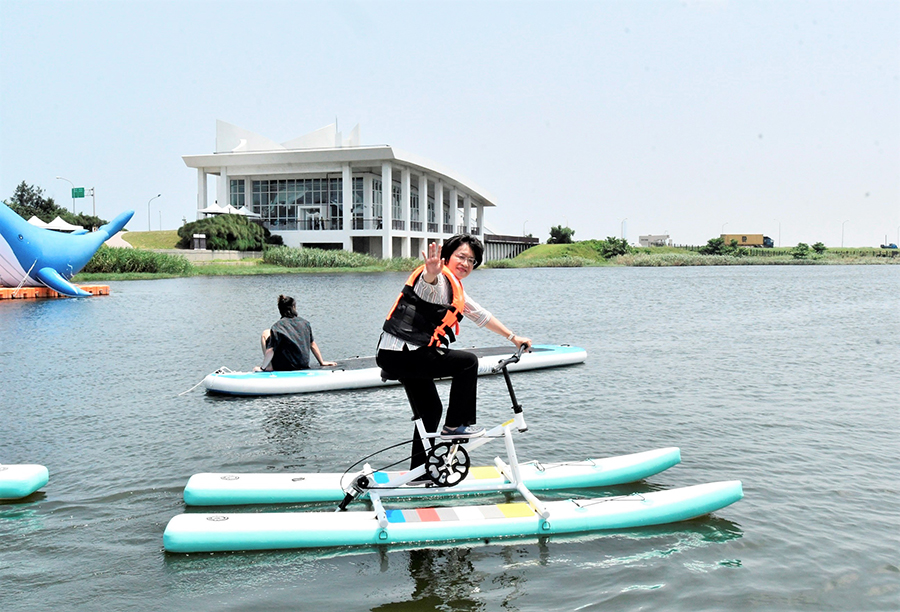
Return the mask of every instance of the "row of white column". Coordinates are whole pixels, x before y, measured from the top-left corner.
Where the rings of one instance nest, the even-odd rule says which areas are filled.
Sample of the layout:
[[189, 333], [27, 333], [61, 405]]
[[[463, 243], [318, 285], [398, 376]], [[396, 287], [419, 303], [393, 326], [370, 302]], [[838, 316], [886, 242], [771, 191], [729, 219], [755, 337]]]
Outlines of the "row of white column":
[[[449, 196], [451, 231], [446, 233], [443, 221], [444, 197], [444, 186], [442, 181], [434, 180], [434, 208], [439, 232], [427, 232], [427, 222], [423, 221], [423, 230], [413, 232], [411, 225], [411, 188], [412, 172], [407, 168], [401, 168], [400, 173], [402, 220], [406, 223], [401, 238], [401, 257], [410, 257], [419, 254], [411, 254], [413, 234], [417, 234], [416, 238], [435, 239], [447, 238], [456, 233], [457, 209], [459, 205], [460, 193], [456, 187], [449, 188]], [[382, 225], [380, 230], [382, 241], [382, 258], [393, 258], [393, 249], [393, 165], [385, 161], [382, 165]], [[351, 231], [352, 227], [353, 192], [352, 171], [350, 164], [342, 164], [342, 194], [343, 206], [344, 248], [349, 251], [353, 250]], [[208, 206], [207, 171], [203, 168], [198, 168], [198, 211]], [[364, 219], [374, 219], [371, 183], [371, 177], [367, 175], [364, 179]], [[421, 211], [424, 203], [425, 218], [428, 219], [428, 176], [423, 173], [418, 176], [418, 192]], [[227, 169], [223, 167], [220, 171], [218, 192], [223, 192], [225, 199], [224, 205], [230, 204], [230, 184]], [[471, 218], [472, 200], [470, 195], [463, 193], [463, 227], [470, 232], [472, 228]], [[476, 225], [479, 235], [483, 235], [483, 205], [476, 205]], [[362, 231], [371, 236], [371, 227]]]
[[[438, 227], [438, 232], [429, 232], [427, 222], [423, 221], [422, 230], [413, 231], [411, 225], [411, 188], [412, 172], [407, 168], [401, 168], [400, 173], [401, 192], [400, 197], [401, 213], [405, 226], [401, 239], [401, 257], [411, 257], [420, 255], [412, 252], [412, 238], [425, 239], [438, 239], [447, 238], [456, 233], [456, 216], [460, 195], [459, 190], [455, 187], [450, 187], [449, 194], [451, 231], [446, 233], [443, 221], [444, 197], [444, 186], [442, 181], [434, 180], [434, 201], [433, 206]], [[394, 232], [393, 225], [393, 176], [394, 168], [390, 162], [382, 162], [382, 258], [394, 258], [393, 245]], [[418, 176], [419, 209], [424, 210], [427, 221], [428, 215], [428, 176], [423, 173]], [[352, 175], [349, 164], [345, 164], [343, 170], [343, 202], [352, 202], [352, 187], [348, 188]], [[469, 232], [472, 228], [471, 219], [472, 199], [470, 195], [463, 193], [463, 225]], [[367, 183], [364, 187], [364, 218], [371, 218], [371, 187]], [[483, 233], [483, 205], [476, 205], [476, 224], [479, 233]], [[351, 206], [344, 206], [344, 227], [349, 228], [352, 221]]]

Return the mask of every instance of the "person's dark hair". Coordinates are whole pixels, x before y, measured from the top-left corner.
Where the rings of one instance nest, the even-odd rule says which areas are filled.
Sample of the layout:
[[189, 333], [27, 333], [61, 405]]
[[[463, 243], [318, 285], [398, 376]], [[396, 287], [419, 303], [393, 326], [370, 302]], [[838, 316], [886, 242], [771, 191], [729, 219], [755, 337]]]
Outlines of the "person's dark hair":
[[449, 264], [450, 258], [459, 247], [464, 244], [468, 244], [472, 250], [474, 256], [476, 260], [473, 269], [479, 267], [483, 260], [484, 247], [481, 241], [475, 236], [466, 234], [459, 234], [453, 236], [444, 243], [441, 250], [441, 258]]
[[292, 318], [297, 316], [296, 304], [294, 298], [289, 296], [279, 295], [278, 300], [278, 308], [282, 317]]

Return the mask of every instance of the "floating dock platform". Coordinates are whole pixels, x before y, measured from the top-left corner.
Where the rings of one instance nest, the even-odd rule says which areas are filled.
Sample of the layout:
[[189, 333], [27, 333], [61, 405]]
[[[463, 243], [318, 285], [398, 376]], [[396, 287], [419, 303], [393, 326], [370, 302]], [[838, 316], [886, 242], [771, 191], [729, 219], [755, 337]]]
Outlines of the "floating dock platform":
[[[42, 299], [63, 298], [68, 296], [62, 295], [50, 288], [41, 286], [42, 287], [22, 287], [18, 289], [10, 287], [0, 287], [0, 300], [13, 299]], [[78, 285], [78, 287], [94, 296], [101, 295], [109, 295], [109, 286], [105, 285]]]

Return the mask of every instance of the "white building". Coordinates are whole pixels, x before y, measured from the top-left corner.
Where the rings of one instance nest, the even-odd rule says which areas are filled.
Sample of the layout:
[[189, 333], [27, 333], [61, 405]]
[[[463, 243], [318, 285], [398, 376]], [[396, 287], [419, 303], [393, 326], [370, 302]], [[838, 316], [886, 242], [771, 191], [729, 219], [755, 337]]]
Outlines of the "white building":
[[[334, 124], [282, 144], [218, 120], [215, 154], [182, 156], [186, 166], [197, 169], [198, 184], [197, 213], [208, 206], [207, 176], [217, 175], [218, 204], [222, 206], [247, 207], [262, 217], [262, 222], [271, 232], [282, 236], [285, 245], [341, 249], [369, 254], [382, 258], [419, 256], [428, 241], [445, 239], [457, 233], [469, 233], [483, 237], [485, 207], [495, 206], [493, 198], [483, 190], [451, 171], [422, 158], [387, 145], [360, 146], [358, 124], [345, 141]], [[391, 185], [390, 205], [384, 204], [383, 185]]]
[[639, 236], [639, 245], [642, 247], [652, 247], [671, 246], [672, 242], [668, 233], [663, 235], [651, 235]]

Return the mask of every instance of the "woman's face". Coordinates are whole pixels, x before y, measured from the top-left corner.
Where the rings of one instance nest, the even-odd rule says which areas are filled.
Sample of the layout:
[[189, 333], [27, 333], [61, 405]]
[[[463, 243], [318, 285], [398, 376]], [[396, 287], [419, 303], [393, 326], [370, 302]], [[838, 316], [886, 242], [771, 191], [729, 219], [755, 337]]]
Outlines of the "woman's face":
[[454, 274], [461, 280], [468, 276], [474, 268], [475, 261], [474, 252], [469, 244], [463, 243], [457, 248], [451, 256], [447, 265]]

